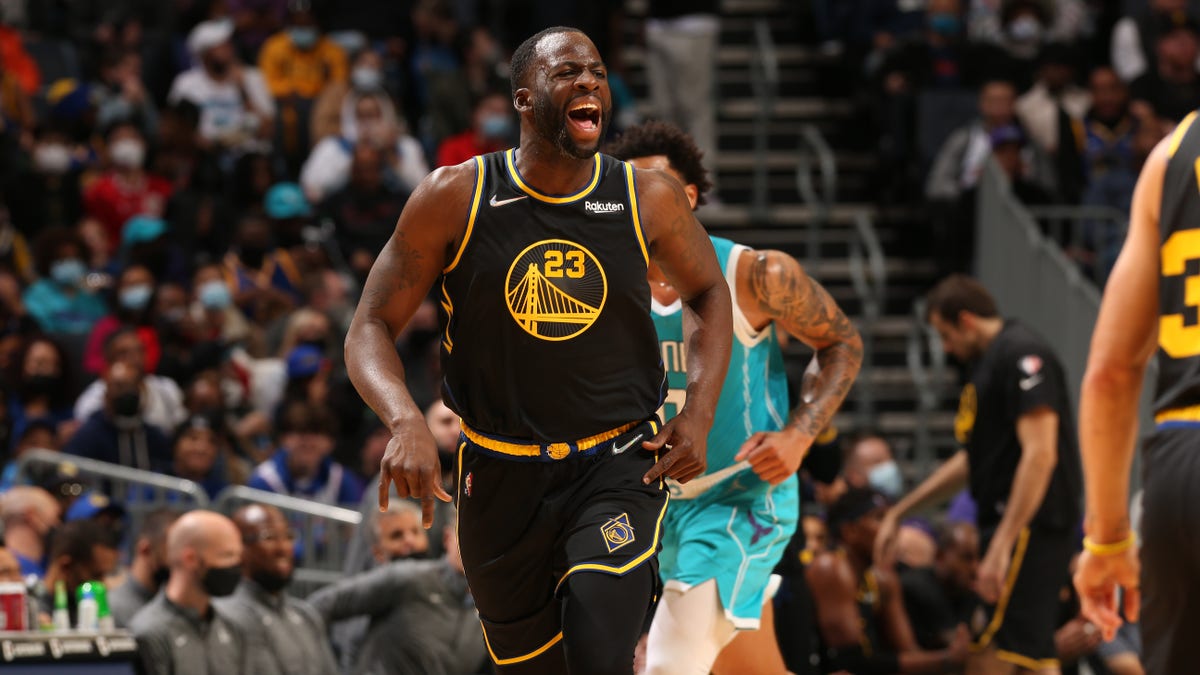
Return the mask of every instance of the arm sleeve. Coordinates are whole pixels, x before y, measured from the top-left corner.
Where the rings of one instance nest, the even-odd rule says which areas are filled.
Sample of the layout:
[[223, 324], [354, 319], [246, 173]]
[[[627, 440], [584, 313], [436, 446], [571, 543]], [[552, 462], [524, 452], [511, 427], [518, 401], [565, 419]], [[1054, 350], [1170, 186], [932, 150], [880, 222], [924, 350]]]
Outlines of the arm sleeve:
[[320, 613], [326, 624], [361, 615], [374, 615], [390, 610], [407, 587], [419, 581], [419, 566], [411, 562], [399, 562], [381, 566], [359, 575], [344, 580], [320, 590], [308, 598], [308, 602]]

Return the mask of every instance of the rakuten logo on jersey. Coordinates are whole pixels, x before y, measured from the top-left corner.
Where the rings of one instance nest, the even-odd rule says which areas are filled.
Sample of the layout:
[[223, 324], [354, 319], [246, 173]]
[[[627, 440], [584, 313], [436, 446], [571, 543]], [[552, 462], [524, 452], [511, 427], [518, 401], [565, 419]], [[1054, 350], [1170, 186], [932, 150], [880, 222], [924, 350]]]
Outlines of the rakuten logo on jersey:
[[625, 204], [614, 202], [599, 202], [585, 201], [585, 210], [591, 213], [598, 214], [609, 214], [625, 211]]

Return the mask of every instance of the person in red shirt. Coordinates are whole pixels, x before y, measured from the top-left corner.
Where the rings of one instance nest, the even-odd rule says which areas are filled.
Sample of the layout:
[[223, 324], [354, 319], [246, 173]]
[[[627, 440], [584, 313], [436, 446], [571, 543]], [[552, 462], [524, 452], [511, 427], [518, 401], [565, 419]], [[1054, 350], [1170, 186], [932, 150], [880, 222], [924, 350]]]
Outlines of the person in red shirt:
[[472, 128], [443, 140], [437, 151], [437, 166], [453, 166], [468, 160], [475, 156], [492, 152], [508, 147], [516, 130], [512, 104], [508, 96], [500, 92], [492, 92], [482, 96], [474, 107]]
[[147, 173], [144, 169], [146, 146], [140, 130], [132, 122], [122, 121], [113, 125], [106, 135], [108, 170], [88, 187], [84, 196], [85, 213], [102, 223], [107, 233], [111, 253], [119, 249], [122, 229], [129, 219], [138, 215], [161, 217], [172, 190], [171, 184], [165, 179]]

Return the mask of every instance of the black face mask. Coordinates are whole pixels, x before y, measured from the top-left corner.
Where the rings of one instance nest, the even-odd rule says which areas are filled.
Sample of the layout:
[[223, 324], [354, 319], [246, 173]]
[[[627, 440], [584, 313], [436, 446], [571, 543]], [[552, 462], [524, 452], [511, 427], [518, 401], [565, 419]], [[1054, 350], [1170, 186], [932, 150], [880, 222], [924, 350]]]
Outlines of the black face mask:
[[221, 60], [210, 60], [205, 64], [211, 74], [216, 77], [221, 77], [230, 71], [231, 64]]
[[141, 401], [139, 392], [128, 392], [115, 396], [113, 403], [114, 413], [118, 416], [129, 418], [137, 416], [140, 410], [140, 405]]
[[210, 567], [201, 579], [202, 588], [212, 597], [226, 597], [235, 591], [241, 578], [241, 564], [237, 564], [226, 567]]
[[268, 570], [258, 570], [251, 573], [250, 577], [266, 591], [273, 594], [281, 591], [290, 584], [292, 578], [291, 574], [284, 576]]
[[36, 397], [51, 396], [59, 389], [61, 378], [57, 376], [44, 374], [37, 374], [28, 377], [24, 380], [23, 389], [27, 397], [31, 398]]
[[156, 589], [162, 587], [168, 580], [170, 576], [170, 568], [167, 566], [160, 566], [155, 569], [152, 575], [152, 582]]

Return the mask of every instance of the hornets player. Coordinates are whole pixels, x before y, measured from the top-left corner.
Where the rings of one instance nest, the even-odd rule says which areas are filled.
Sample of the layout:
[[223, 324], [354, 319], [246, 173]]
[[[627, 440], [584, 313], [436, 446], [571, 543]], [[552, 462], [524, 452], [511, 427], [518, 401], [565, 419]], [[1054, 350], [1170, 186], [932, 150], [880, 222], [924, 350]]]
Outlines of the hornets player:
[[[1200, 256], [1200, 128], [1194, 111], [1154, 150], [1144, 164], [1133, 198], [1128, 234], [1105, 291], [1093, 336], [1080, 401], [1080, 440], [1086, 491], [1085, 546], [1075, 577], [1083, 612], [1110, 639], [1122, 622], [1117, 610], [1117, 586], [1124, 587], [1125, 618], [1138, 621], [1139, 593], [1144, 593], [1145, 607], [1141, 617], [1146, 674], [1200, 673], [1200, 652], [1195, 645], [1200, 629], [1200, 502], [1193, 491], [1200, 481], [1197, 447], [1200, 436], [1200, 325], [1196, 309], [1200, 301], [1197, 267]], [[1128, 511], [1131, 463], [1138, 438], [1138, 405], [1146, 367], [1152, 356], [1157, 356], [1153, 433], [1143, 439], [1143, 505], [1140, 571], [1138, 549]]]
[[[731, 329], [730, 295], [710, 243], [693, 215], [681, 185], [662, 172], [641, 170], [596, 152], [613, 110], [606, 69], [593, 43], [577, 29], [556, 27], [535, 34], [516, 49], [511, 62], [512, 98], [521, 120], [520, 146], [432, 172], [413, 193], [371, 272], [346, 340], [346, 363], [356, 388], [394, 433], [382, 460], [381, 507], [394, 480], [399, 496], [423, 500], [426, 528], [432, 523], [434, 498], [450, 499], [441, 486], [437, 446], [406, 386], [394, 340], [436, 282], [441, 303], [443, 400], [462, 420], [456, 491], [461, 556], [489, 653], [501, 675], [611, 675], [630, 672], [641, 627], [656, 595], [656, 559], [668, 497], [663, 476], [685, 482], [705, 470], [706, 442], [729, 357]], [[660, 426], [656, 413], [662, 402], [664, 380], [645, 278], [651, 260], [665, 271], [685, 306], [689, 402], [675, 418]]]
[[[770, 575], [795, 529], [798, 518], [797, 470], [810, 445], [843, 401], [861, 365], [862, 347], [858, 332], [828, 294], [794, 259], [779, 251], [756, 251], [721, 238], [711, 238], [733, 297], [734, 338], [731, 358], [708, 443], [708, 473], [686, 485], [672, 484], [673, 503], [665, 521], [660, 568], [666, 590], [652, 622], [646, 654], [647, 673], [709, 673], [733, 673], [785, 672], [772, 627], [758, 631]], [[653, 122], [627, 130], [609, 151], [640, 168], [662, 169], [680, 180], [694, 208], [709, 183], [694, 142], [675, 126]], [[687, 404], [687, 348], [683, 339], [685, 322], [678, 291], [653, 264], [648, 274], [653, 300], [652, 307], [669, 386], [663, 413], [668, 420]], [[813, 392], [789, 415], [786, 377], [777, 328], [813, 347], [820, 370]]]

